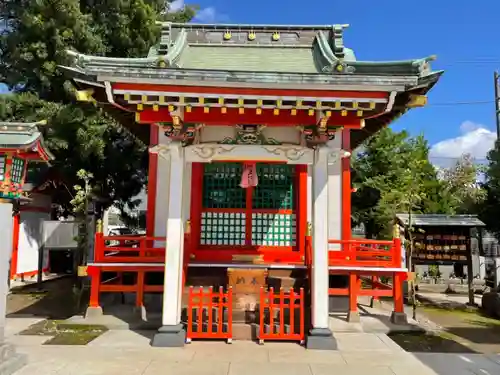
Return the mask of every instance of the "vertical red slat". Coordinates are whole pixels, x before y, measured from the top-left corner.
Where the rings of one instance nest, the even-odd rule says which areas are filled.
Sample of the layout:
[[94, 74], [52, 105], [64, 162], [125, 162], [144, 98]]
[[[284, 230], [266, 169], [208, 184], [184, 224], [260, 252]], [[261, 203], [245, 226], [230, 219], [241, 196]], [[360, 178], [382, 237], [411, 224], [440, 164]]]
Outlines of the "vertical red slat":
[[187, 337], [192, 339], [193, 335], [193, 329], [192, 331], [193, 323], [193, 286], [190, 286], [189, 290], [188, 301], [188, 328]]
[[212, 334], [213, 332], [213, 310], [212, 312], [213, 306], [213, 299], [214, 297], [213, 288], [211, 285], [209, 288], [209, 292], [208, 311], [208, 325], [207, 332], [208, 334]]
[[197, 334], [201, 334], [203, 331], [203, 327], [202, 329], [204, 310], [203, 312], [204, 295], [204, 291], [202, 286], [200, 286], [198, 295], [199, 299], [198, 304], [198, 321]]
[[274, 293], [274, 289], [275, 288], [271, 287], [268, 294], [269, 304], [270, 324], [270, 332], [273, 333], [274, 333], [274, 298], [275, 297]]
[[298, 184], [297, 205], [297, 237], [296, 239], [298, 247], [299, 252], [305, 257], [305, 247], [306, 245], [305, 240], [307, 229], [307, 197], [308, 193], [307, 188], [307, 165], [298, 165], [296, 168]]
[[232, 287], [229, 287], [228, 290], [227, 295], [228, 315], [228, 338], [232, 338], [233, 332], [233, 327], [232, 323], [233, 315], [233, 298]]
[[303, 340], [304, 340], [305, 336], [305, 328], [304, 330], [305, 321], [304, 316], [305, 318], [305, 310], [304, 293], [304, 289], [302, 288], [300, 288], [300, 335], [300, 339]]
[[282, 286], [280, 289], [280, 317], [279, 321], [280, 325], [279, 333], [281, 336], [285, 335], [285, 331], [284, 327], [285, 323], [285, 313], [284, 315], [285, 310], [284, 299], [285, 295], [284, 294], [284, 290]]
[[289, 293], [290, 309], [290, 331], [291, 335], [294, 335], [295, 333], [295, 293], [293, 288], [291, 288]]

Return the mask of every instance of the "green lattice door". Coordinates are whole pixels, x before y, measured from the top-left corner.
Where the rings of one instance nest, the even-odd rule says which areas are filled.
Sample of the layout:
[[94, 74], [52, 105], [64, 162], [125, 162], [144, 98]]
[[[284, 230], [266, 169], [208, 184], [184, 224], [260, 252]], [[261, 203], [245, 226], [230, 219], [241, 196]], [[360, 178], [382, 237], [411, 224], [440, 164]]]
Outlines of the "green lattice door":
[[272, 164], [257, 164], [258, 187], [246, 189], [240, 188], [241, 176], [244, 166], [240, 163], [213, 163], [204, 165], [201, 221], [200, 232], [200, 245], [207, 247], [243, 246], [252, 247], [296, 247], [296, 230], [295, 197], [294, 187], [295, 183], [295, 166]]

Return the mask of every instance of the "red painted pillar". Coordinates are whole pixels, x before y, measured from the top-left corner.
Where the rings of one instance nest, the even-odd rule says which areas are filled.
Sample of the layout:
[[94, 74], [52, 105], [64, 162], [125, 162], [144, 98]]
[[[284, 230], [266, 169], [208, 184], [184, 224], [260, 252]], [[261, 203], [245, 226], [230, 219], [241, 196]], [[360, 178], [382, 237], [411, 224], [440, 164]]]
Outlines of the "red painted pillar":
[[18, 257], [19, 243], [20, 219], [20, 213], [18, 212], [13, 215], [13, 229], [12, 248], [10, 268], [10, 278], [12, 279], [16, 276], [17, 272]]
[[349, 275], [349, 301], [348, 322], [359, 322], [360, 320], [357, 304], [358, 302], [358, 292], [360, 288], [359, 278], [357, 274], [352, 271]]

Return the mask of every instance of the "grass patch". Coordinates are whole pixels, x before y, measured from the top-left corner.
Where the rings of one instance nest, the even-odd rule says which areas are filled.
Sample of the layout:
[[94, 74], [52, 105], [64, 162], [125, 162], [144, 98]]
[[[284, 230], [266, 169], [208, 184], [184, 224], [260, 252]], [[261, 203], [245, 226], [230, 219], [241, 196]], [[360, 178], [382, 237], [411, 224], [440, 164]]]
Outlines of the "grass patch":
[[106, 326], [96, 325], [83, 325], [67, 323], [63, 321], [53, 320], [45, 320], [34, 324], [25, 330], [19, 333], [19, 335], [52, 336], [52, 338], [44, 343], [44, 345], [85, 345], [101, 335], [107, 331]]
[[387, 334], [392, 340], [406, 351], [409, 352], [421, 352], [454, 353], [474, 353], [474, 350], [456, 341], [455, 336], [445, 332], [432, 333], [426, 332], [396, 332]]

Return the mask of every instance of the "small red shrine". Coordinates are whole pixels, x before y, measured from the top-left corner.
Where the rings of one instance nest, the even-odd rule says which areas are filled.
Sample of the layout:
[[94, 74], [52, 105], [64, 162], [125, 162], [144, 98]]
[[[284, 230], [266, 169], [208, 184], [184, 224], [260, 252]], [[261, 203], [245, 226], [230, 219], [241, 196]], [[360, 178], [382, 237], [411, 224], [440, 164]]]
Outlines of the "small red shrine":
[[[394, 296], [393, 322], [405, 323], [401, 285], [408, 271], [402, 261], [400, 240], [376, 241], [351, 238], [351, 201], [350, 154], [361, 142], [411, 109], [426, 104], [425, 96], [443, 73], [430, 68], [432, 57], [405, 61], [375, 62], [357, 60], [353, 50], [343, 45], [346, 25], [318, 26], [208, 25], [164, 23], [160, 41], [144, 58], [107, 58], [68, 52], [74, 58], [72, 66], [62, 67], [73, 79], [80, 100], [96, 101], [150, 146], [147, 235], [143, 237], [105, 237], [101, 232], [96, 235], [95, 259], [87, 268], [92, 280], [89, 313], [101, 312], [100, 294], [107, 292], [135, 293], [136, 306], [144, 312], [145, 294], [162, 293], [162, 325], [152, 343], [157, 346], [179, 346], [196, 338], [235, 338], [239, 310], [253, 310], [258, 340], [288, 340], [307, 341], [307, 348], [334, 349], [336, 345], [329, 325], [329, 295], [349, 297], [349, 321], [358, 321], [357, 296]], [[348, 288], [335, 288], [330, 275], [342, 275], [348, 278]], [[163, 274], [160, 283], [154, 283], [154, 272]], [[389, 284], [378, 281], [383, 275], [393, 280]], [[120, 240], [120, 245], [107, 246], [109, 240]], [[369, 280], [370, 288], [366, 289], [360, 281]]]

